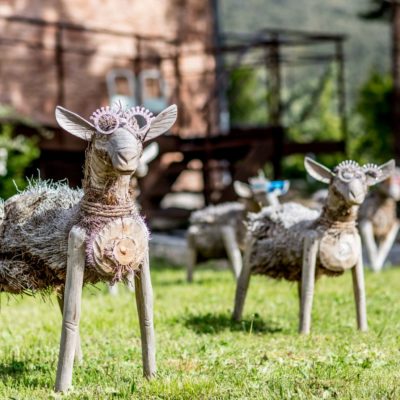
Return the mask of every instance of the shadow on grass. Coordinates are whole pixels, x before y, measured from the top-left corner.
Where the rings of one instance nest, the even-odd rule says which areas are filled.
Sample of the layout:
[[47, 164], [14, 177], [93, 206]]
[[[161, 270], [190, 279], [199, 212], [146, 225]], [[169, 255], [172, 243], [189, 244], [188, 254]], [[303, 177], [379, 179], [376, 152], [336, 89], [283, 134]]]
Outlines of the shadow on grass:
[[[185, 264], [179, 265], [170, 263], [166, 260], [161, 258], [151, 258], [151, 270], [154, 272], [179, 272], [181, 276], [177, 278], [175, 274], [173, 278], [160, 274], [153, 277], [153, 282], [155, 285], [172, 286], [180, 285], [203, 286], [207, 286], [210, 284], [215, 283], [216, 279], [220, 279], [218, 273], [228, 271], [230, 276], [228, 279], [232, 278], [232, 282], [234, 282], [233, 275], [229, 269], [227, 264], [219, 264], [216, 260], [204, 262], [197, 265], [195, 269], [193, 282], [189, 283], [187, 280], [187, 268]], [[212, 272], [214, 276], [206, 276], [197, 273], [199, 272], [206, 272]]]
[[268, 324], [260, 318], [259, 314], [254, 314], [251, 319], [244, 319], [239, 322], [232, 320], [231, 316], [227, 314], [216, 314], [206, 313], [208, 314], [196, 315], [190, 315], [183, 317], [183, 322], [185, 326], [198, 334], [215, 334], [225, 330], [257, 333], [275, 333], [282, 332], [283, 328], [278, 326], [272, 322]]
[[14, 360], [7, 363], [0, 363], [0, 377], [8, 377], [15, 378], [25, 373], [27, 369], [25, 363], [26, 362]]

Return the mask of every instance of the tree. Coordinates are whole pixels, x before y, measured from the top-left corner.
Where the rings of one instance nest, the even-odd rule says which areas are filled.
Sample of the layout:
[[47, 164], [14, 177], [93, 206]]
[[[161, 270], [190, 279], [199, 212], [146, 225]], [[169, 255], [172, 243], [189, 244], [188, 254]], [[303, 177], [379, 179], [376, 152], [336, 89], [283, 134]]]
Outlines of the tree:
[[378, 19], [390, 22], [391, 26], [392, 50], [392, 66], [393, 88], [391, 103], [391, 120], [392, 130], [394, 137], [394, 151], [395, 157], [398, 162], [400, 161], [400, 0], [369, 0], [370, 6], [369, 10], [361, 14], [362, 18], [374, 20]]

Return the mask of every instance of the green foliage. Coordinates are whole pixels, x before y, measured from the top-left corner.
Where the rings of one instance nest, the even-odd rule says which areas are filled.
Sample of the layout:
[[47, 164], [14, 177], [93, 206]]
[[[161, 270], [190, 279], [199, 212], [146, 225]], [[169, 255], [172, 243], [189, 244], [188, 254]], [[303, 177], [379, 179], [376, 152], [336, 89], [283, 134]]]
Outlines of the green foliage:
[[[244, 32], [253, 33], [258, 30], [266, 27], [282, 29], [292, 29], [296, 27], [308, 32], [326, 32], [346, 35], [345, 47], [346, 61], [346, 84], [348, 99], [352, 101], [358, 89], [367, 76], [372, 66], [376, 66], [381, 72], [390, 69], [390, 39], [389, 25], [380, 21], [367, 21], [359, 17], [360, 13], [375, 9], [375, 3], [383, 4], [390, 8], [390, 1], [380, 0], [354, 0], [350, 1], [340, 0], [331, 1], [311, 0], [247, 0], [243, 7], [243, 0], [225, 0], [220, 2], [222, 30], [226, 32]], [[282, 71], [285, 80], [292, 77], [297, 81], [306, 80], [314, 74], [314, 66], [298, 64], [300, 65], [284, 67]], [[312, 52], [313, 48], [304, 46], [304, 53]], [[291, 46], [287, 51], [290, 56], [296, 53]], [[332, 47], [321, 49], [322, 54], [327, 50], [331, 52]]]
[[0, 197], [5, 199], [15, 194], [17, 190], [17, 186], [21, 190], [26, 186], [27, 182], [25, 177], [26, 173], [26, 169], [30, 166], [33, 161], [39, 157], [40, 153], [36, 137], [27, 137], [23, 135], [14, 135], [14, 128], [12, 124], [4, 124], [0, 126], [0, 149], [2, 154], [4, 153], [5, 157], [1, 157], [0, 164], [3, 164], [1, 168], [2, 172], [0, 180]]
[[361, 88], [359, 92], [355, 108], [350, 121], [350, 130], [351, 134], [349, 142], [349, 148], [350, 156], [361, 163], [372, 162], [382, 162], [386, 161], [393, 156], [393, 137], [391, 127], [391, 99], [393, 87], [392, 78], [388, 75], [380, 74], [374, 70]]
[[150, 383], [142, 377], [141, 363], [140, 332], [132, 294], [121, 287], [119, 296], [110, 297], [104, 285], [99, 285], [100, 290], [88, 286], [84, 291], [80, 329], [84, 359], [83, 364], [74, 367], [73, 390], [61, 397], [53, 393], [61, 326], [61, 316], [56, 300], [43, 302], [40, 297], [2, 298], [0, 318], [0, 399], [141, 399], [301, 399], [400, 399], [399, 373], [400, 369], [399, 346], [400, 304], [398, 300], [400, 268], [393, 268], [376, 275], [366, 271], [369, 332], [363, 333], [356, 332], [356, 320], [350, 272], [338, 278], [323, 278], [318, 282], [314, 299], [312, 332], [310, 336], [300, 336], [297, 331], [298, 317], [297, 286], [291, 283], [273, 281], [260, 276], [253, 276], [246, 301], [243, 323], [236, 323], [230, 320], [236, 284], [230, 271], [212, 270], [206, 267], [198, 268], [193, 285], [186, 283], [184, 270], [171, 268], [168, 264], [152, 261], [158, 375]]
[[229, 109], [232, 125], [240, 124], [261, 124], [265, 125], [267, 121], [267, 113], [266, 96], [265, 83], [262, 83], [262, 71], [247, 67], [239, 67], [231, 72], [230, 76], [229, 87], [227, 93], [229, 104]]
[[[314, 78], [297, 84], [292, 90], [284, 96], [286, 107], [285, 106], [284, 120], [285, 124], [288, 128], [288, 140], [301, 143], [323, 140], [342, 140], [343, 136], [340, 117], [338, 113], [337, 89], [335, 81], [336, 70], [331, 66], [320, 78]], [[283, 159], [283, 176], [292, 178], [296, 177], [300, 178], [304, 178], [305, 174], [303, 165], [304, 161], [304, 155], [292, 155]], [[327, 155], [320, 155], [317, 159], [331, 168], [341, 160], [341, 154], [331, 154]]]
[[[284, 126], [288, 127], [287, 134], [287, 140], [302, 143], [318, 140], [339, 140], [343, 138], [340, 118], [338, 112], [337, 88], [335, 83], [336, 69], [330, 66], [322, 76], [303, 81], [284, 90], [282, 96], [282, 119]], [[231, 75], [231, 83], [228, 95], [230, 107], [231, 123], [236, 124], [241, 123], [265, 125], [267, 121], [266, 90], [265, 77], [263, 81], [260, 70], [242, 67], [233, 71]], [[296, 177], [304, 178], [303, 155], [293, 155], [284, 159], [283, 170], [284, 177], [292, 178]], [[340, 161], [340, 154], [322, 155], [319, 159], [329, 166], [333, 166]]]

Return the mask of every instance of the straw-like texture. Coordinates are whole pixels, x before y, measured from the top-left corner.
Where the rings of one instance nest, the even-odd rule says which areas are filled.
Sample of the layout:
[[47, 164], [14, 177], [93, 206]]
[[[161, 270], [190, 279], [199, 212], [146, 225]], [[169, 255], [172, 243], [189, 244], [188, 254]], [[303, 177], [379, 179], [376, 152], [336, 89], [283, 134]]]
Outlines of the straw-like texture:
[[244, 205], [235, 202], [231, 202], [214, 206], [210, 206], [198, 211], [192, 213], [190, 220], [190, 227], [188, 231], [188, 241], [197, 251], [199, 261], [214, 258], [222, 258], [226, 257], [226, 251], [222, 239], [221, 228], [228, 226], [233, 227], [235, 232], [237, 241], [242, 248], [244, 241], [246, 228], [244, 223], [247, 212]]
[[1, 204], [3, 215], [0, 236], [0, 291], [15, 293], [40, 290], [61, 285], [65, 279], [68, 235], [71, 228], [79, 219], [79, 208], [78, 204], [84, 192], [78, 190], [72, 190], [65, 184], [56, 184], [42, 181], [32, 184], [24, 191], [14, 196]]
[[254, 241], [251, 252], [250, 262], [252, 269], [252, 273], [266, 275], [276, 279], [285, 279], [291, 281], [296, 281], [300, 279], [301, 273], [301, 262], [303, 250], [303, 241], [309, 230], [319, 216], [320, 212], [305, 207], [297, 203], [287, 203], [277, 207], [269, 207], [263, 208], [261, 212], [257, 214], [250, 214], [249, 219], [248, 228]]
[[367, 220], [372, 222], [374, 235], [379, 240], [383, 240], [389, 233], [397, 221], [397, 207], [396, 200], [381, 191], [377, 190], [370, 193], [360, 209], [359, 218], [360, 221]]
[[[0, 234], [0, 291], [12, 293], [34, 292], [58, 287], [64, 284], [66, 273], [68, 238], [69, 233], [73, 225], [78, 224], [90, 233], [87, 238], [86, 251], [85, 283], [94, 283], [100, 280], [114, 280], [114, 276], [102, 276], [96, 270], [93, 258], [93, 243], [97, 234], [112, 218], [101, 217], [92, 215], [82, 215], [80, 209], [83, 191], [70, 189], [65, 183], [54, 183], [42, 181], [30, 185], [26, 190], [14, 196], [5, 202], [0, 202], [0, 217], [2, 216]], [[135, 219], [142, 219], [134, 209], [129, 215]]]

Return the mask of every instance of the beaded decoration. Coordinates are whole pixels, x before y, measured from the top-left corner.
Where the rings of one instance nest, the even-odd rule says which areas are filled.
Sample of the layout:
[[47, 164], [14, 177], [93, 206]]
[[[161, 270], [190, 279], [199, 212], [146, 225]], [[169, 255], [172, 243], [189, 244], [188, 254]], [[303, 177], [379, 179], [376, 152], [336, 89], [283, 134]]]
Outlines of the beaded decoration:
[[151, 112], [143, 107], [136, 106], [126, 110], [123, 110], [121, 106], [117, 109], [109, 106], [105, 107], [102, 107], [94, 112], [90, 118], [92, 120], [95, 127], [98, 132], [109, 135], [116, 131], [119, 127], [123, 127], [137, 135], [144, 135], [149, 129], [154, 117]]

